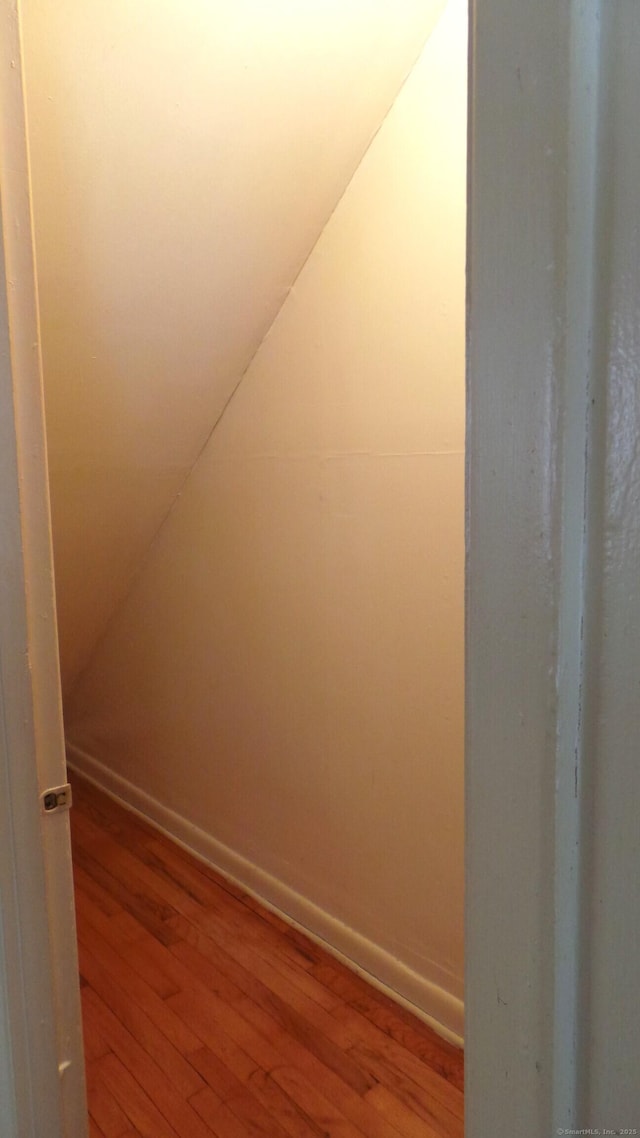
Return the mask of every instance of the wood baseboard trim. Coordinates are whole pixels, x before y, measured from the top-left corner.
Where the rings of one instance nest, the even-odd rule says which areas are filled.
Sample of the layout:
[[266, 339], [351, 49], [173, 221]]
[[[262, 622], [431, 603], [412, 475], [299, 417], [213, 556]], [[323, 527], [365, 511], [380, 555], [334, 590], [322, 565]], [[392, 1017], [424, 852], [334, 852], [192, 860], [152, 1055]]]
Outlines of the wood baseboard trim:
[[378, 989], [432, 1027], [437, 1033], [458, 1047], [463, 1047], [464, 1002], [432, 981], [409, 968], [389, 953], [331, 915], [313, 902], [160, 802], [76, 745], [67, 742], [68, 766], [111, 797], [149, 822], [196, 857], [236, 884], [287, 922], [297, 928]]

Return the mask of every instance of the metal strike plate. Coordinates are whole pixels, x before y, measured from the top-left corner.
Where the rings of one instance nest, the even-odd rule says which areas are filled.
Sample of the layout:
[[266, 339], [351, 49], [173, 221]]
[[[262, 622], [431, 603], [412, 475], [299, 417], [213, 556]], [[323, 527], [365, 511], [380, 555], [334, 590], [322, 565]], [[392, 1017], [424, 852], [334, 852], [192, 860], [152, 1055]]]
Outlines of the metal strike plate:
[[70, 807], [72, 803], [72, 798], [71, 785], [67, 784], [44, 791], [41, 796], [42, 811], [46, 814], [50, 814]]

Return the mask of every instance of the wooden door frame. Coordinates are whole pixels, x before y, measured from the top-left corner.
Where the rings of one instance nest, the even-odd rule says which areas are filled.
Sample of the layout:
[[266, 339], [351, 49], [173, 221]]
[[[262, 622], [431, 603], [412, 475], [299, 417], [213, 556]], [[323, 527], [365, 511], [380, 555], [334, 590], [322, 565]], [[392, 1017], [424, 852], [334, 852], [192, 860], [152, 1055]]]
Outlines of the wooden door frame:
[[68, 811], [44, 815], [41, 806], [42, 791], [66, 783], [54, 595], [45, 437], [18, 11], [15, 0], [0, 0], [0, 211], [2, 227], [0, 250], [0, 655], [0, 1129], [4, 1138], [81, 1138], [87, 1131]]
[[467, 1138], [540, 1138], [579, 1126], [581, 1008], [580, 1003], [581, 897], [586, 881], [583, 765], [588, 746], [583, 710], [587, 645], [593, 620], [589, 544], [600, 539], [593, 482], [599, 475], [593, 457], [601, 400], [595, 398], [593, 335], [595, 317], [601, 0], [473, 0], [471, 18], [467, 496], [466, 941]]

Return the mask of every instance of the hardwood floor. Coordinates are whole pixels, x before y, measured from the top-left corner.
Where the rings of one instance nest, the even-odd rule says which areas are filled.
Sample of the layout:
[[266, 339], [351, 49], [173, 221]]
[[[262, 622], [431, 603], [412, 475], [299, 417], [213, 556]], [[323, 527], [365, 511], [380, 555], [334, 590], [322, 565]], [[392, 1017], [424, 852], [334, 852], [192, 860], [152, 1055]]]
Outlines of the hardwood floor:
[[73, 778], [72, 829], [91, 1138], [413, 1138], [459, 1138], [463, 1135], [462, 1054], [257, 902], [78, 777]]

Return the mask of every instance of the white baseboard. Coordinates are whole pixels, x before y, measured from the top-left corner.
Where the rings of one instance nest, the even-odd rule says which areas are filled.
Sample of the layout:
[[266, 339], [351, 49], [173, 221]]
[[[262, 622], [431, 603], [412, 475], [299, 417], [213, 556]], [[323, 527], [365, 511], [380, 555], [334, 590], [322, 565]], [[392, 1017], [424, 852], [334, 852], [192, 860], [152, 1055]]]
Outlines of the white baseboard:
[[352, 970], [364, 976], [370, 983], [431, 1026], [439, 1034], [456, 1046], [463, 1047], [463, 1002], [440, 986], [412, 970], [385, 950], [332, 916], [314, 903], [163, 804], [77, 746], [67, 743], [69, 766], [123, 805], [142, 816], [165, 834], [310, 937]]

